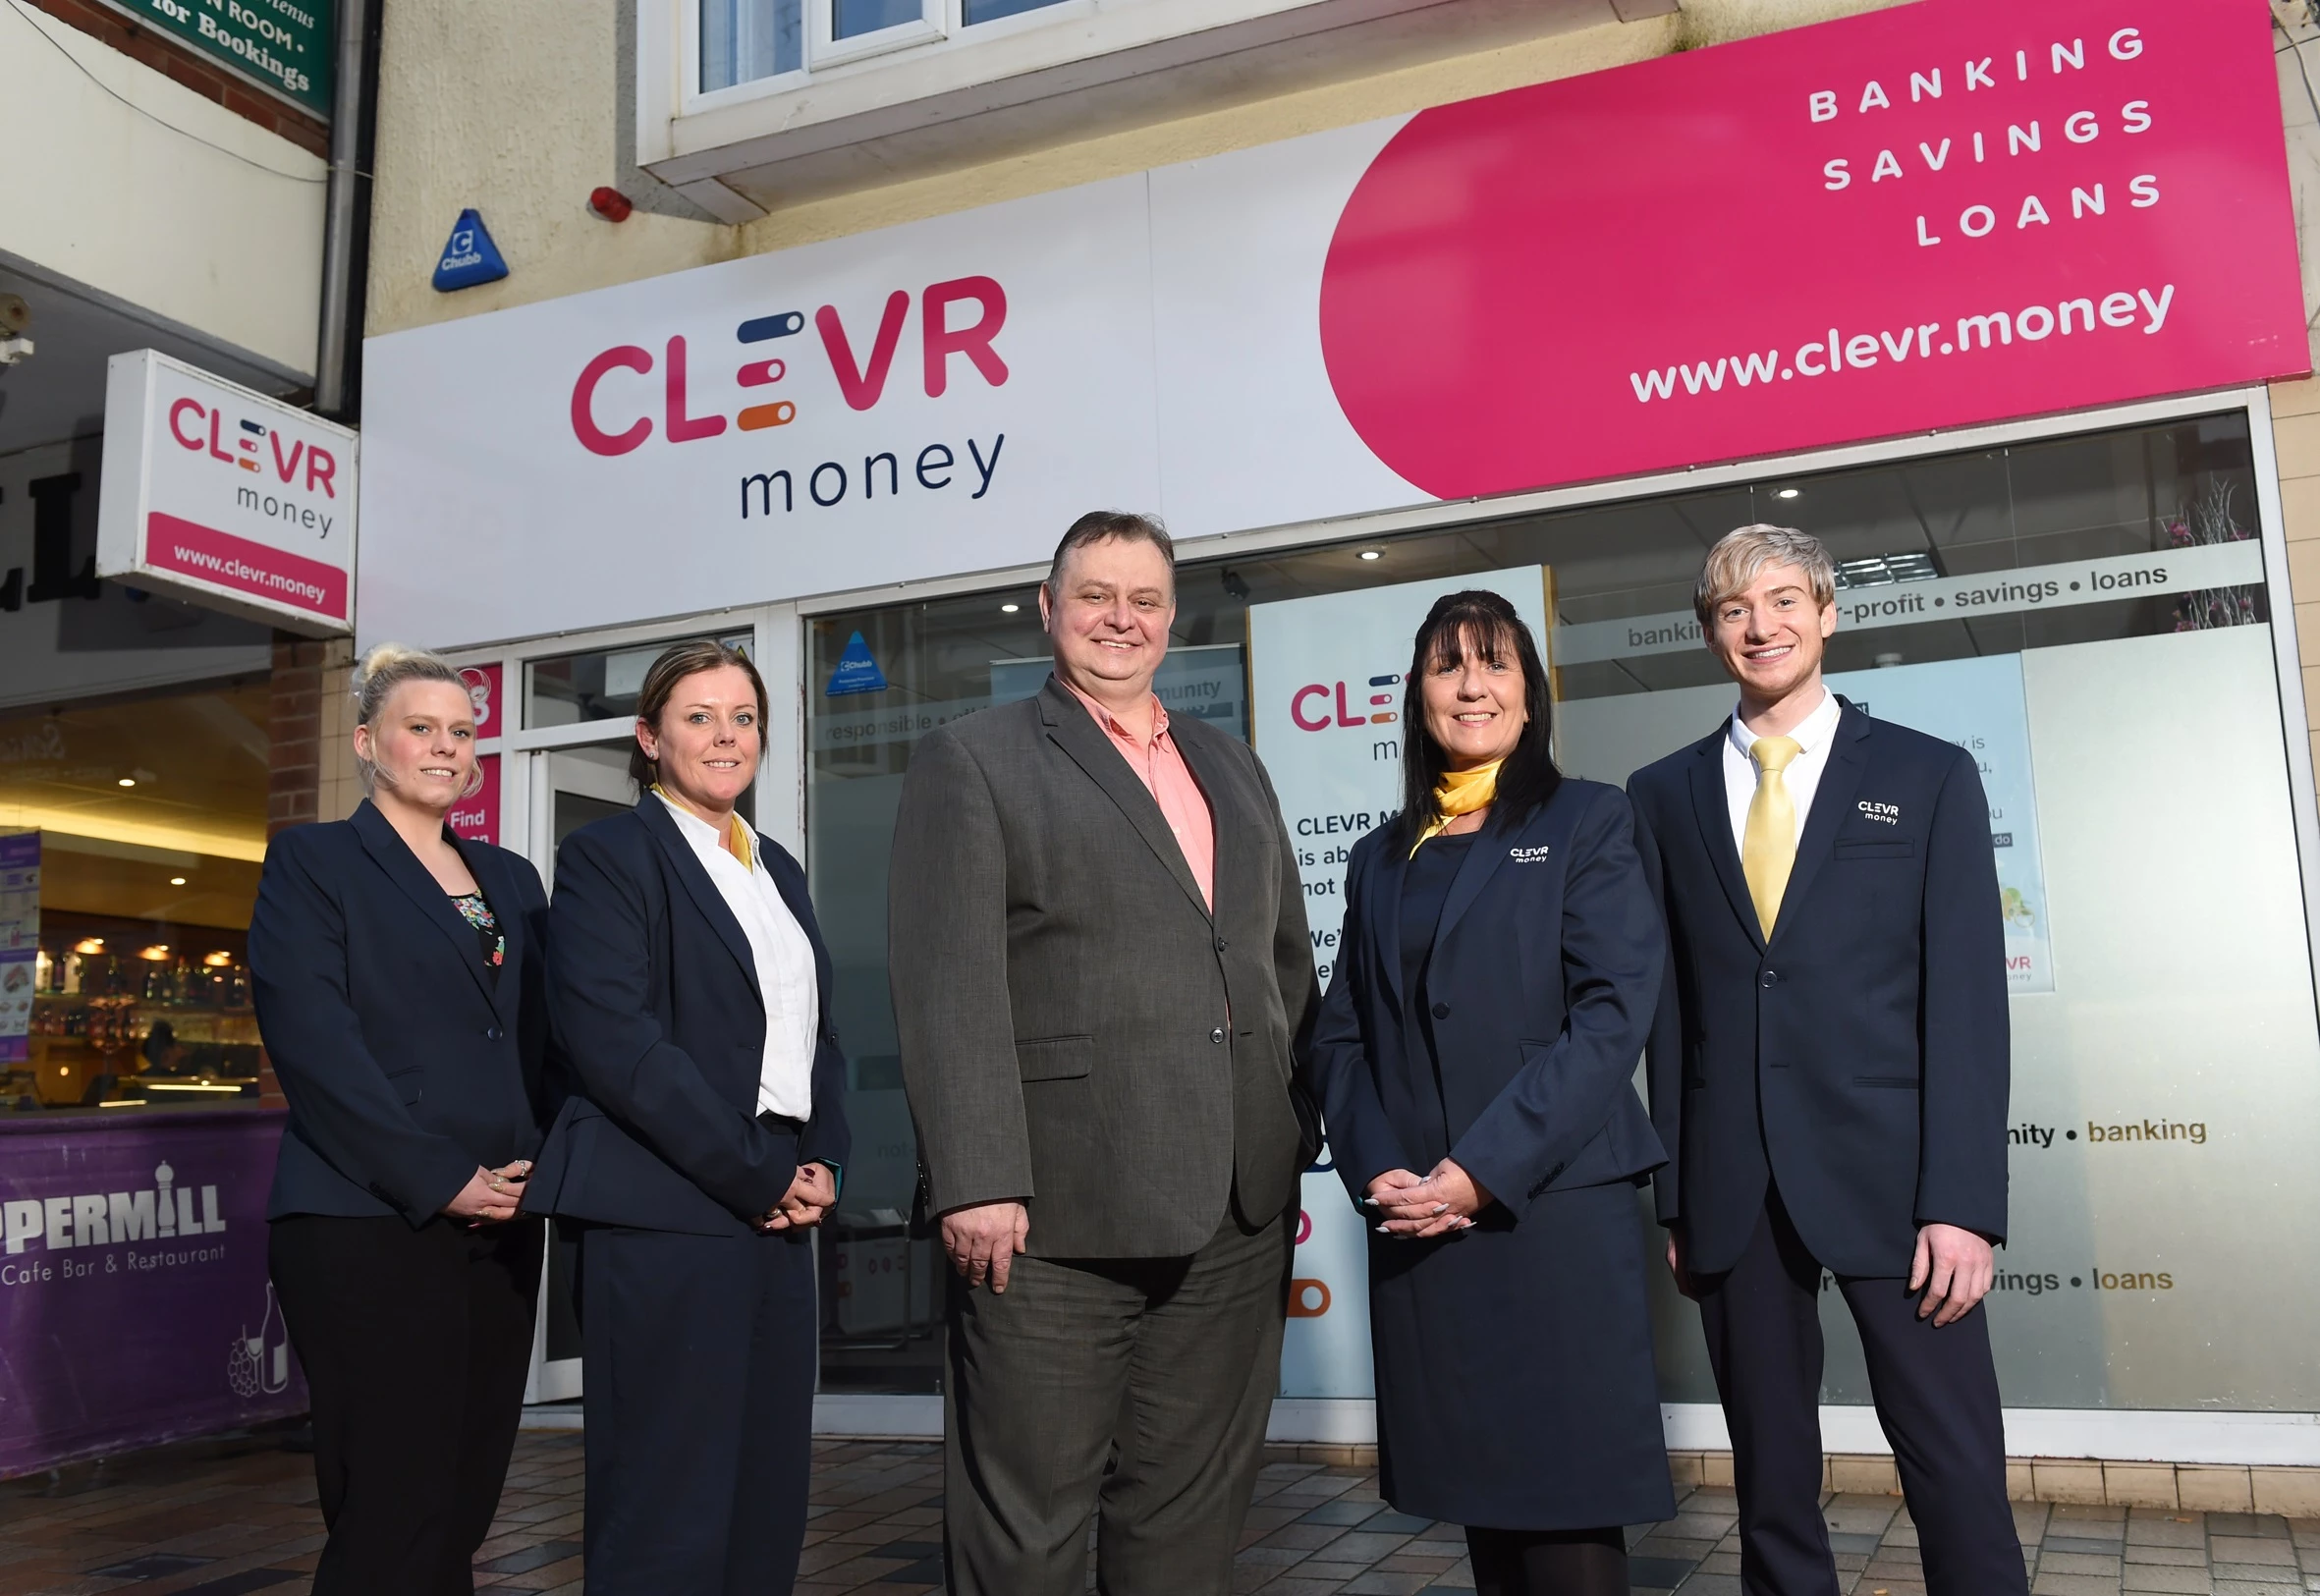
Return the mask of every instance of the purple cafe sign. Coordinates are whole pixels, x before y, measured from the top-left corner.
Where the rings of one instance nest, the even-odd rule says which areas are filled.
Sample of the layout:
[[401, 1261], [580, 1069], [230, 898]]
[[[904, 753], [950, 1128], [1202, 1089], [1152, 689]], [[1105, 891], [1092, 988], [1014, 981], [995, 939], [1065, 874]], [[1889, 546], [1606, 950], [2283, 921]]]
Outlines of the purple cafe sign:
[[302, 1413], [308, 1400], [267, 1274], [265, 1205], [284, 1115], [255, 1107], [50, 1120], [28, 1115], [0, 1118], [0, 1478], [60, 1462]]

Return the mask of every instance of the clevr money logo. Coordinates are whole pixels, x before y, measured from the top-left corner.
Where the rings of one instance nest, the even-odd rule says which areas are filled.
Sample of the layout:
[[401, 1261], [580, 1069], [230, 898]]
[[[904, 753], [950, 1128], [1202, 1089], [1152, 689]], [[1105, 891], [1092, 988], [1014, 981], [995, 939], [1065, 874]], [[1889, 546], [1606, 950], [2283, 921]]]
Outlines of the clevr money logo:
[[[256, 476], [259, 482], [236, 488], [237, 507], [326, 538], [336, 518], [310, 501], [318, 493], [324, 503], [335, 502], [338, 462], [331, 451], [304, 439], [285, 439], [283, 432], [249, 416], [229, 416], [225, 409], [206, 406], [200, 400], [185, 395], [169, 405], [169, 434], [181, 448]], [[308, 502], [300, 502], [293, 494], [306, 495]]]
[[1367, 678], [1367, 706], [1357, 709], [1351, 704], [1349, 684], [1343, 681], [1332, 684], [1310, 684], [1299, 688], [1291, 695], [1290, 718], [1299, 730], [1311, 732], [1391, 724], [1399, 719], [1392, 688], [1405, 680], [1399, 673]]
[[[753, 400], [731, 413], [696, 412], [690, 345], [683, 334], [668, 336], [659, 357], [640, 345], [623, 345], [602, 351], [582, 365], [570, 395], [572, 432], [583, 448], [597, 456], [618, 457], [641, 448], [656, 430], [648, 385], [608, 381], [616, 371], [662, 377], [658, 411], [661, 434], [669, 443], [686, 443], [723, 436], [730, 427], [748, 432], [791, 425], [801, 413], [797, 401], [765, 394], [789, 378], [791, 358], [810, 358], [815, 345], [791, 346], [780, 341], [802, 335], [808, 319], [795, 308], [742, 320], [733, 332], [739, 360], [731, 380]], [[990, 387], [1005, 385], [1010, 371], [995, 346], [1007, 316], [1007, 296], [997, 279], [969, 276], [929, 285], [918, 296], [922, 392], [934, 400], [948, 391], [952, 356], [963, 356]], [[811, 316], [817, 342], [845, 405], [854, 412], [870, 412], [883, 398], [912, 305], [911, 295], [899, 288], [888, 295], [866, 348], [856, 353], [860, 327], [851, 334], [837, 306], [824, 303]], [[954, 305], [972, 304], [972, 318], [952, 326]]]

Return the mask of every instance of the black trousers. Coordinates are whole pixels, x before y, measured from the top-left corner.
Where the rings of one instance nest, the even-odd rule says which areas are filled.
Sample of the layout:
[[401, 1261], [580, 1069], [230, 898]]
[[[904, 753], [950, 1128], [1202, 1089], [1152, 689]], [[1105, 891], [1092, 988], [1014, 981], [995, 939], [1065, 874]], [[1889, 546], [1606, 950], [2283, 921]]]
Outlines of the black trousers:
[[584, 1384], [586, 1589], [590, 1596], [782, 1596], [795, 1581], [804, 1533], [817, 1354], [813, 1232], [709, 1237], [597, 1226], [580, 1227], [576, 1300], [581, 1327]]
[[1097, 1588], [1105, 1596], [1229, 1596], [1236, 1551], [1262, 1460], [1263, 1439], [1278, 1382], [1293, 1238], [1284, 1217], [1249, 1234], [1229, 1213], [1211, 1241], [1189, 1257], [1098, 1260], [1017, 1257], [1004, 1294], [950, 1277], [946, 1402], [946, 1587], [952, 1596], [1078, 1596], [1086, 1588], [1086, 1527], [1098, 1512]]
[[1520, 1531], [1469, 1526], [1464, 1530], [1477, 1596], [1629, 1596], [1630, 1589], [1627, 1545], [1622, 1527], [1552, 1531]]
[[[1752, 1238], [1733, 1270], [1697, 1282], [1709, 1353], [1733, 1440], [1741, 1536], [1741, 1585], [1745, 1596], [1836, 1596], [1839, 1589], [1820, 1501], [1822, 1452], [1818, 1410], [1824, 1352], [1818, 1302], [1823, 1268], [1798, 1236], [1776, 1190], [1770, 1191]], [[2003, 1427], [1986, 1315], [1980, 1305], [1945, 1328], [1919, 1317], [1906, 1279], [1843, 1277], [1838, 1280], [1863, 1342], [1875, 1409], [1894, 1452], [1909, 1513], [1916, 1524], [1928, 1596], [2006, 1596], [2027, 1592], [2023, 1562], [2006, 1493]]]
[[269, 1269], [310, 1392], [320, 1506], [329, 1537], [312, 1581], [318, 1596], [472, 1596], [471, 1559], [493, 1520], [521, 1417], [542, 1256], [543, 1223], [525, 1218], [473, 1232], [440, 1217], [414, 1232], [403, 1219], [300, 1215], [274, 1220], [269, 1231]]

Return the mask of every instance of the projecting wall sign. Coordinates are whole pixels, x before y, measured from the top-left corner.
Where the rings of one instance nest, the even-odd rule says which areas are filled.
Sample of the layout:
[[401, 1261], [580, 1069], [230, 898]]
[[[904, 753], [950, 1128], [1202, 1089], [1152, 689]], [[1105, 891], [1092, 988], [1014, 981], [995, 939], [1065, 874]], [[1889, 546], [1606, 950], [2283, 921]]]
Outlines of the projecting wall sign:
[[97, 559], [98, 575], [314, 635], [343, 633], [353, 629], [358, 434], [146, 349], [115, 356], [109, 364]]

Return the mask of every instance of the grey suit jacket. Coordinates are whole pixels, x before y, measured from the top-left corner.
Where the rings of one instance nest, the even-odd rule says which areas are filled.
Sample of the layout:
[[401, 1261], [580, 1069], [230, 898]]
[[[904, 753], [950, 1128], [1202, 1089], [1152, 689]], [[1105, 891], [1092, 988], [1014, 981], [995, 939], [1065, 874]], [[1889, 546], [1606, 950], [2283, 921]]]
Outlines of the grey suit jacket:
[[932, 1212], [1019, 1197], [1030, 1205], [1029, 1252], [1045, 1257], [1151, 1257], [1192, 1254], [1210, 1239], [1232, 1203], [1244, 1221], [1258, 1225], [1285, 1211], [1319, 1141], [1300, 1064], [1319, 1000], [1299, 876], [1269, 778], [1246, 744], [1189, 716], [1173, 720], [1171, 734], [1207, 798], [1215, 823], [1215, 912], [1212, 917], [1155, 800], [1081, 703], [1052, 679], [1036, 697], [981, 711], [932, 732], [915, 748], [900, 800], [890, 885], [890, 970], [906, 1086], [920, 1139]]

